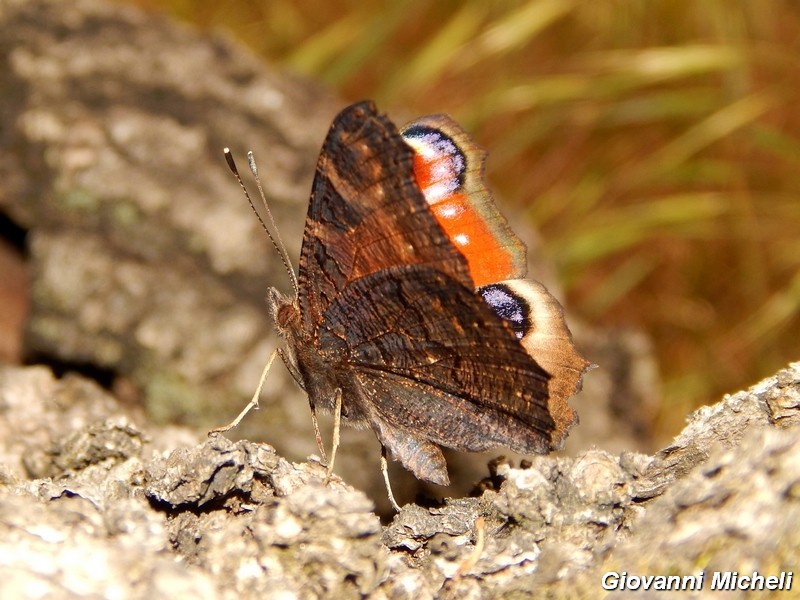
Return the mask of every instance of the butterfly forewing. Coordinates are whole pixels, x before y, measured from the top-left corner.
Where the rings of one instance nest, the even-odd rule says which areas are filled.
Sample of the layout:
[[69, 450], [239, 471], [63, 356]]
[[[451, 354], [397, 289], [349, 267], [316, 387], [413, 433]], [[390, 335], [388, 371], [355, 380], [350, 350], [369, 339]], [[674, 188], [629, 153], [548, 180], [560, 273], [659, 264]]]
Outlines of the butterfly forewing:
[[300, 311], [308, 332], [314, 330], [334, 298], [351, 282], [366, 275], [400, 265], [425, 264], [448, 274], [455, 280], [468, 287], [472, 285], [465, 260], [448, 239], [432, 215], [413, 177], [413, 152], [403, 141], [396, 128], [385, 116], [378, 114], [372, 102], [363, 102], [348, 107], [335, 119], [326, 138], [317, 167], [306, 223], [300, 261], [299, 292]]

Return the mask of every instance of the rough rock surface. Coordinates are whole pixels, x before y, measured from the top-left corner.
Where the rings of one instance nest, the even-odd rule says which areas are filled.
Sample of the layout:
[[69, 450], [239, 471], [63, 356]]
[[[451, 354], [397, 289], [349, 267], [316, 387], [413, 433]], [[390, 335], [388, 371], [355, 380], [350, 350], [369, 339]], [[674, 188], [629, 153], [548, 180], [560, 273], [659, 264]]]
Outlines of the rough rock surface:
[[56, 379], [46, 367], [5, 367], [0, 370], [0, 580], [4, 597], [237, 598], [431, 598], [528, 597], [530, 593], [552, 597], [597, 597], [603, 572], [613, 570], [644, 574], [693, 574], [703, 570], [778, 571], [797, 569], [800, 542], [800, 363], [795, 363], [772, 378], [694, 413], [674, 443], [653, 456], [589, 450], [574, 458], [538, 457], [521, 469], [501, 461], [492, 466], [492, 486], [477, 497], [449, 499], [434, 507], [409, 504], [383, 528], [370, 500], [335, 476], [325, 485], [325, 469], [315, 461], [293, 464], [276, 454], [271, 446], [216, 436], [200, 442], [186, 431], [140, 422], [97, 385], [77, 375]]

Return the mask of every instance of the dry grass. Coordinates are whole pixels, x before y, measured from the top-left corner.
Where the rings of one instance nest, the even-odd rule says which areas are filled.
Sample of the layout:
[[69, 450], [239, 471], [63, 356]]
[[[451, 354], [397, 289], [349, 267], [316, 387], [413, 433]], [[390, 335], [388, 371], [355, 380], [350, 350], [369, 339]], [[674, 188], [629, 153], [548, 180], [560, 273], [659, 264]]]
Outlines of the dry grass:
[[652, 0], [573, 2], [566, 0], [423, 2], [346, 0], [172, 1], [157, 3], [142, 0], [202, 26], [226, 27], [269, 61], [323, 80], [350, 100], [373, 97], [384, 109], [407, 115], [447, 112], [463, 123], [490, 152], [489, 177], [501, 197], [519, 205], [543, 234], [547, 251], [560, 269], [573, 311], [596, 323], [637, 326], [654, 338], [664, 380], [662, 412], [653, 416], [656, 433], [663, 435], [679, 430], [688, 409], [746, 385], [799, 357], [797, 339], [800, 328], [800, 29], [800, 5], [790, 0], [747, 2]]

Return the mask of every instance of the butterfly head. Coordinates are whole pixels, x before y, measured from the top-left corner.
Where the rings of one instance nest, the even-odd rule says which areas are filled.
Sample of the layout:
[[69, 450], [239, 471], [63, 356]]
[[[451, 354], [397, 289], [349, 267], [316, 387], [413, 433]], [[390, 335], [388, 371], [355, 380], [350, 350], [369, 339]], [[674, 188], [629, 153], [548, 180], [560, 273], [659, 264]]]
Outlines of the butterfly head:
[[301, 325], [300, 310], [296, 300], [287, 296], [272, 286], [268, 291], [268, 300], [269, 310], [277, 331], [282, 338], [289, 340], [295, 337], [301, 330]]

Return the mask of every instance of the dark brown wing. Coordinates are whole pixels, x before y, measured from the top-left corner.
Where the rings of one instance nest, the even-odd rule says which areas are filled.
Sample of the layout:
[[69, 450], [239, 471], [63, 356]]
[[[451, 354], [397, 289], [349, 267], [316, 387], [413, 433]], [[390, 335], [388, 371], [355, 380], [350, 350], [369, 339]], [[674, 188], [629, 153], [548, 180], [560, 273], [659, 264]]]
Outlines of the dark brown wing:
[[[358, 373], [368, 371], [407, 379], [418, 387], [429, 387], [460, 400], [451, 402], [462, 411], [475, 412], [491, 409], [522, 422], [539, 437], [547, 437], [554, 424], [545, 407], [548, 376], [530, 357], [513, 334], [478, 296], [443, 273], [425, 266], [412, 265], [396, 267], [366, 276], [347, 286], [326, 312], [321, 329], [320, 346], [346, 349], [347, 356], [341, 358]], [[442, 436], [442, 445], [465, 450], [479, 450], [480, 441], [464, 441], [460, 432], [431, 432], [426, 437]], [[509, 447], [528, 446], [542, 447], [538, 440], [529, 444], [503, 439]], [[452, 418], [426, 415], [416, 420], [446, 420]], [[398, 411], [418, 412], [411, 405]], [[396, 426], [408, 421], [404, 416]], [[409, 413], [408, 422], [415, 420]]]
[[[347, 286], [325, 313], [319, 345], [338, 348], [349, 373], [349, 384], [344, 385], [348, 400], [357, 403], [383, 444], [420, 478], [433, 481], [446, 480], [446, 473], [433, 459], [438, 451], [423, 446], [426, 441], [464, 451], [478, 451], [500, 446], [526, 453], [551, 451], [555, 424], [547, 409], [548, 374], [532, 360], [513, 334], [473, 291], [464, 287], [444, 273], [423, 265], [397, 266], [362, 278]], [[416, 464], [420, 456], [429, 460]]]
[[336, 297], [349, 283], [365, 275], [401, 265], [424, 264], [441, 271], [468, 288], [473, 287], [465, 260], [445, 235], [436, 221], [415, 181], [413, 171], [413, 152], [403, 140], [394, 124], [378, 112], [370, 101], [347, 106], [335, 119], [325, 140], [317, 166], [305, 228], [300, 261], [299, 282], [299, 304], [306, 332], [313, 335], [325, 312]]
[[313, 187], [300, 261], [299, 298], [302, 327], [343, 393], [343, 401], [367, 419], [383, 444], [420, 478], [443, 483], [448, 479], [439, 445], [470, 451], [503, 445], [524, 452], [549, 451], [554, 423], [547, 410], [547, 373], [532, 360], [509, 329], [476, 294], [465, 259], [445, 235], [430, 210], [413, 176], [413, 154], [392, 123], [367, 102], [348, 107], [335, 119], [322, 150]]

